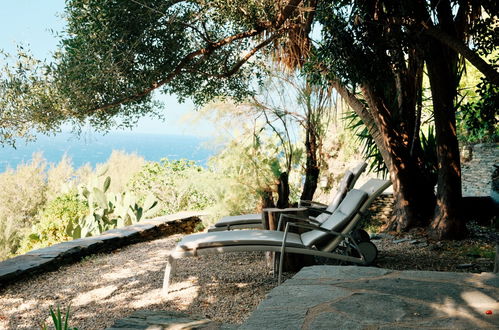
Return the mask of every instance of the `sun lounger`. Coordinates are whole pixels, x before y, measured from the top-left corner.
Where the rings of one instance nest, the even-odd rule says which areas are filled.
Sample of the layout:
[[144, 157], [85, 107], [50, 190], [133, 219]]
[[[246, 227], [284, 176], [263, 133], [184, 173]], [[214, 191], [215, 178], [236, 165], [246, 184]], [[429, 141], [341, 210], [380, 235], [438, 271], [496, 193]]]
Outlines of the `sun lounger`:
[[[355, 166], [352, 170], [348, 170], [343, 177], [332, 201], [328, 206], [324, 204], [312, 201], [300, 201], [300, 207], [305, 207], [317, 213], [323, 213], [324, 211], [332, 213], [336, 208], [349, 190], [352, 190], [357, 180], [367, 167], [366, 162], [361, 162]], [[272, 211], [271, 209], [265, 209], [260, 213], [248, 214], [232, 216], [227, 216], [222, 218], [212, 226], [208, 228], [208, 232], [221, 231], [236, 229], [264, 229], [264, 213]], [[294, 211], [290, 207], [287, 212]]]
[[[352, 189], [336, 209], [320, 226], [304, 219], [307, 223], [298, 224], [287, 223], [285, 231], [255, 230], [246, 230], [211, 232], [189, 235], [185, 236], [169, 254], [164, 276], [163, 294], [167, 294], [171, 276], [174, 276], [176, 269], [176, 260], [180, 258], [229, 252], [256, 251], [266, 251], [281, 252], [281, 257], [279, 271], [279, 283], [282, 275], [282, 260], [284, 253], [292, 253], [309, 255], [335, 259], [358, 264], [368, 264], [376, 259], [377, 249], [371, 242], [357, 242], [352, 238], [351, 234], [358, 224], [361, 217], [375, 198], [381, 194], [391, 183], [384, 180], [372, 179], [358, 189]], [[311, 230], [301, 234], [289, 232], [289, 228], [294, 225], [307, 228]], [[344, 247], [340, 249], [340, 243], [345, 243]]]

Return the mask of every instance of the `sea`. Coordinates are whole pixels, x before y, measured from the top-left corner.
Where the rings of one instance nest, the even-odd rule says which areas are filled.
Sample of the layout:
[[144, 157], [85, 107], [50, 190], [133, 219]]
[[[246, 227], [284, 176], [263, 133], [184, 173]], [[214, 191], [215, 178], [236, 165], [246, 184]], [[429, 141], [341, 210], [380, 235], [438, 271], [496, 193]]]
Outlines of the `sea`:
[[74, 169], [88, 163], [94, 167], [97, 163], [105, 163], [114, 149], [130, 153], [136, 153], [148, 161], [158, 161], [165, 157], [171, 160], [185, 159], [192, 160], [202, 166], [206, 166], [208, 158], [214, 154], [215, 150], [208, 146], [210, 138], [184, 135], [168, 135], [122, 132], [114, 132], [105, 135], [85, 133], [79, 136], [72, 133], [60, 133], [55, 136], [38, 136], [36, 141], [27, 143], [22, 141], [18, 141], [15, 149], [10, 146], [0, 147], [0, 173], [9, 168], [15, 169], [19, 164], [29, 162], [32, 158], [33, 153], [40, 152], [49, 163], [58, 163], [64, 155], [70, 156]]

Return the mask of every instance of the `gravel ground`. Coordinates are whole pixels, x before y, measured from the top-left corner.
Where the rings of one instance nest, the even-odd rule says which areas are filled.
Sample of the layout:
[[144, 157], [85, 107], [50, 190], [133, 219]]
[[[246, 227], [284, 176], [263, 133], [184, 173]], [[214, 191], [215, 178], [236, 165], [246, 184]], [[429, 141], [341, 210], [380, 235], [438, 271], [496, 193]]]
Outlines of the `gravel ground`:
[[[59, 305], [63, 308], [71, 305], [71, 325], [80, 329], [101, 329], [112, 325], [116, 319], [124, 318], [137, 309], [160, 309], [181, 311], [232, 324], [241, 324], [276, 283], [263, 253], [232, 253], [179, 259], [177, 275], [173, 278], [168, 299], [164, 301], [160, 295], [162, 277], [168, 251], [173, 248], [181, 235], [176, 235], [165, 238], [129, 246], [108, 254], [91, 256], [78, 263], [61, 267], [58, 271], [48, 273], [11, 285], [0, 292], [0, 329], [37, 329], [42, 324], [51, 324], [49, 317], [49, 306]], [[405, 237], [406, 241], [397, 242], [401, 237], [384, 236], [374, 241], [380, 251], [378, 267], [394, 269], [406, 269], [462, 271], [472, 272], [491, 271], [493, 267], [492, 259], [469, 253], [473, 247], [484, 243], [475, 238], [459, 242], [432, 243], [416, 232]], [[287, 277], [294, 275], [288, 272]]]
[[136, 310], [145, 309], [159, 309], [183, 311], [227, 323], [241, 323], [264, 297], [276, 284], [263, 253], [231, 253], [193, 258], [185, 258], [178, 261], [177, 275], [172, 279], [168, 300], [162, 300], [160, 293], [164, 268], [168, 251], [173, 248], [182, 235], [175, 235], [169, 237], [126, 247], [109, 254], [91, 256], [78, 263], [61, 267], [58, 271], [43, 274], [34, 278], [15, 283], [0, 291], [0, 329], [39, 329], [41, 324], [51, 324], [49, 317], [49, 307], [59, 305], [63, 308], [71, 305], [70, 325], [82, 329], [101, 329], [112, 325], [116, 319], [124, 318]]

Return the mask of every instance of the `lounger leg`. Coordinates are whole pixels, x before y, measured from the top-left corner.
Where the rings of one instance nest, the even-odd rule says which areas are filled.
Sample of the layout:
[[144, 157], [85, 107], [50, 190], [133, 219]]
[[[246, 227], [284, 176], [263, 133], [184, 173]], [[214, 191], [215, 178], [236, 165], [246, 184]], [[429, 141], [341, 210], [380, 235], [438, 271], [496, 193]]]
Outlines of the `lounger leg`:
[[165, 298], [168, 294], [169, 286], [171, 277], [175, 276], [176, 268], [176, 259], [169, 255], [167, 260], [167, 264], [165, 268], [164, 278], [163, 283], [162, 294]]

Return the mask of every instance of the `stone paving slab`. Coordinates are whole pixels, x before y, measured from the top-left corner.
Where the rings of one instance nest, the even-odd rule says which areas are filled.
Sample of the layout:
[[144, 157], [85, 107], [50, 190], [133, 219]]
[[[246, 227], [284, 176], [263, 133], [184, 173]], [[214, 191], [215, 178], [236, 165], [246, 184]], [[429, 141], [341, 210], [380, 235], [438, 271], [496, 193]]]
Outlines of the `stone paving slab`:
[[108, 330], [138, 329], [159, 330], [167, 329], [172, 330], [179, 329], [220, 330], [236, 330], [238, 325], [225, 324], [208, 319], [204, 319], [199, 317], [194, 317], [191, 315], [179, 312], [167, 311], [141, 310], [133, 313], [127, 317], [116, 321]]
[[98, 236], [82, 238], [70, 241], [59, 243], [48, 247], [30, 251], [25, 254], [0, 262], [0, 288], [8, 284], [22, 279], [27, 276], [47, 271], [56, 269], [62, 265], [76, 261], [86, 256], [96, 253], [108, 252], [126, 245], [176, 233], [190, 233], [200, 221], [199, 216], [203, 215], [198, 212], [181, 212], [175, 214], [142, 221], [134, 225], [107, 231]]
[[347, 266], [311, 266], [303, 269], [293, 277], [280, 286], [273, 289], [240, 329], [422, 329], [468, 329], [499, 328], [499, 275], [491, 273], [478, 274], [422, 271], [398, 271], [369, 267]]
[[156, 330], [169, 329], [192, 329], [215, 330], [221, 329], [221, 323], [213, 321], [207, 319], [195, 318], [187, 314], [169, 311], [154, 311], [144, 310], [135, 312], [127, 318], [121, 319], [115, 322], [108, 330], [123, 329], [152, 329]]

